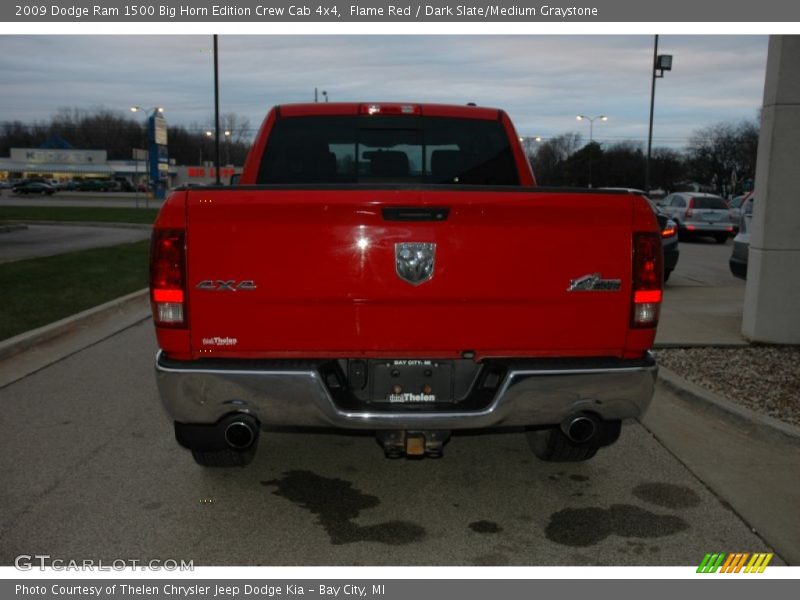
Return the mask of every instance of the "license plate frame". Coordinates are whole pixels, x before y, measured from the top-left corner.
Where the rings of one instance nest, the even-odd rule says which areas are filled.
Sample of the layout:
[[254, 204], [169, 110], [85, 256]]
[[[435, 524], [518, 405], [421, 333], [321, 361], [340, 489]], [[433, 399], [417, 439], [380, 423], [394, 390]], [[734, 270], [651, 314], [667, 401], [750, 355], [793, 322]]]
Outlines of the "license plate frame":
[[370, 394], [369, 392], [369, 402], [385, 405], [429, 405], [441, 403], [454, 403], [454, 366], [453, 361], [420, 359], [389, 359], [370, 361], [369, 368]]

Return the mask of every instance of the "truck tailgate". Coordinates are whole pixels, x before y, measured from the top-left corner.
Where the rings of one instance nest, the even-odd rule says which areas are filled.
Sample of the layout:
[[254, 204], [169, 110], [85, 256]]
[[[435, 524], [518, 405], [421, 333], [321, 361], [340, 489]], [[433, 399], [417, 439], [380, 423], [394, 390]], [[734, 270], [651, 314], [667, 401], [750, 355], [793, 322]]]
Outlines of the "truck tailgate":
[[[459, 357], [467, 351], [478, 356], [619, 356], [624, 346], [630, 309], [632, 203], [635, 197], [624, 195], [535, 191], [492, 191], [409, 189], [289, 189], [278, 187], [187, 191], [188, 309], [192, 355], [228, 357]], [[416, 285], [400, 278], [396, 270], [397, 245], [410, 242], [436, 244], [431, 278]], [[604, 279], [621, 279], [619, 290], [568, 291], [571, 280], [597, 273]], [[447, 208], [446, 218], [402, 214], [386, 214], [384, 208]]]

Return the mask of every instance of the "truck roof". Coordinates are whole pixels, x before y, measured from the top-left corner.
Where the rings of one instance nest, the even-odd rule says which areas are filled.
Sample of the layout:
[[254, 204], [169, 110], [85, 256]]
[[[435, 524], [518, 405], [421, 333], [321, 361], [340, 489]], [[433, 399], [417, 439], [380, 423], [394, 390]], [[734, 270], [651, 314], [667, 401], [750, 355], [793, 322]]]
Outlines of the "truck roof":
[[497, 120], [501, 113], [500, 109], [467, 105], [459, 105], [424, 103], [392, 102], [368, 102], [366, 103], [310, 103], [284, 104], [276, 107], [281, 117], [291, 117], [329, 115], [354, 115], [363, 114], [369, 107], [412, 108], [414, 114], [439, 117], [469, 118], [491, 120]]

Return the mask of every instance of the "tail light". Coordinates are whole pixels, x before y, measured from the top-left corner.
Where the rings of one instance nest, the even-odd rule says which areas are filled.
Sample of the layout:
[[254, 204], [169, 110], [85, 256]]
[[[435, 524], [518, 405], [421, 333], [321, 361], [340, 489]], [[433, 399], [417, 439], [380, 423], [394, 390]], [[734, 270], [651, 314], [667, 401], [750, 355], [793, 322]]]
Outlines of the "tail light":
[[184, 327], [186, 322], [186, 312], [185, 307], [186, 293], [185, 289], [186, 277], [185, 230], [180, 229], [154, 229], [151, 241], [150, 266], [150, 280], [151, 302], [154, 321], [157, 326], [174, 327]]
[[693, 204], [694, 206], [693, 198], [690, 198], [685, 213], [685, 218], [689, 218], [692, 216], [693, 212]]
[[657, 326], [662, 298], [663, 276], [663, 252], [661, 240], [657, 233], [635, 233], [633, 239], [633, 275], [631, 321], [630, 325], [635, 328], [652, 327]]

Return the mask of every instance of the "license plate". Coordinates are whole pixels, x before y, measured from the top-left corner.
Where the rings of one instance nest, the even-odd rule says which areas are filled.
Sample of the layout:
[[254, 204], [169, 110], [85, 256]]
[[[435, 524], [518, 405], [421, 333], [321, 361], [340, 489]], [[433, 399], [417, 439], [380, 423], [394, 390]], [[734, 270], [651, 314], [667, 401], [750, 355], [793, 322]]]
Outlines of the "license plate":
[[371, 401], [378, 403], [403, 404], [430, 404], [442, 402], [453, 402], [452, 382], [453, 378], [453, 362], [430, 360], [379, 360], [371, 363]]

